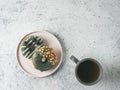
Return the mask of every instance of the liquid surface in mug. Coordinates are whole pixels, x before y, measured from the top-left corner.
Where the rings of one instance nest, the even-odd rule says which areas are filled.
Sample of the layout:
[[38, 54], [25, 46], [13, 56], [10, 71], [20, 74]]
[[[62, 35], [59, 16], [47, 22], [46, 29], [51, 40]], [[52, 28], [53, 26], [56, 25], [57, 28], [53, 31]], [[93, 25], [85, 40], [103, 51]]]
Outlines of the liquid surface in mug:
[[77, 74], [79, 79], [84, 82], [87, 83], [91, 83], [95, 81], [99, 78], [100, 73], [100, 69], [98, 65], [96, 65], [98, 64], [90, 60], [87, 60], [85, 61], [80, 64], [79, 65], [77, 69]]

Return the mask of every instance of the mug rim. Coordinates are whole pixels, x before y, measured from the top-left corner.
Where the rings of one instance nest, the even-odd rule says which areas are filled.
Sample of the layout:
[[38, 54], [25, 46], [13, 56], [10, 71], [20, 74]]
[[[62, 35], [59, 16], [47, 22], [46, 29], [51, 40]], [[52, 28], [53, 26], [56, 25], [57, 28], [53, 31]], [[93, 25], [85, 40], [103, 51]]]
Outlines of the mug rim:
[[[77, 63], [75, 70], [75, 74], [78, 81], [85, 85], [89, 85], [87, 86], [93, 85], [97, 83], [101, 80], [103, 73], [103, 69], [100, 63], [96, 60], [92, 58], [85, 58], [81, 60]], [[87, 83], [83, 81], [78, 77], [77, 72], [78, 67], [82, 62], [87, 61], [87, 60], [95, 62], [98, 66], [100, 70], [100, 73], [98, 78], [94, 81], [90, 83]]]

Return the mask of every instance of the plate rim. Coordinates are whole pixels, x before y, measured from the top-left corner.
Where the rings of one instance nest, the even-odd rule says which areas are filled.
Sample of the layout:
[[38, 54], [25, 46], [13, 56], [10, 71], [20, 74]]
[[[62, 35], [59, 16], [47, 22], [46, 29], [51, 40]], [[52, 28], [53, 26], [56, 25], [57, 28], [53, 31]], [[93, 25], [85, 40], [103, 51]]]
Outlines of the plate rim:
[[[42, 77], [47, 77], [53, 74], [58, 70], [62, 63], [63, 59], [63, 49], [61, 44], [57, 37], [53, 34], [48, 31], [44, 30], [40, 31], [34, 31], [24, 35], [20, 40], [17, 46], [17, 51], [16, 49], [17, 53], [16, 51], [17, 58], [17, 62], [19, 65], [19, 66], [22, 70], [24, 72], [28, 75], [34, 77], [39, 77], [44, 78]], [[49, 74], [42, 76], [35, 75], [31, 73], [24, 69], [20, 62], [19, 53], [19, 51], [20, 45], [26, 36], [36, 33], [41, 33], [42, 32], [49, 33], [51, 35], [58, 41], [61, 49], [61, 55], [60, 60], [58, 64], [54, 70], [53, 68], [53, 72], [52, 70]]]

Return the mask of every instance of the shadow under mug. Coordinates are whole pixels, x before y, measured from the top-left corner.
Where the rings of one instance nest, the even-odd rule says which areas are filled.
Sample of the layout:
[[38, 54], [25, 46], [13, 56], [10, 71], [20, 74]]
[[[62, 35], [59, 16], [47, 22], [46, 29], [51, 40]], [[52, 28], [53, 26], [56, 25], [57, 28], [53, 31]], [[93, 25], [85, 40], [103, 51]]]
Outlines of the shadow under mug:
[[79, 61], [76, 57], [72, 56], [69, 58], [77, 64], [77, 65], [75, 69], [75, 74], [78, 81], [85, 85], [89, 85], [87, 86], [93, 85], [100, 81], [103, 74], [103, 70], [101, 64], [97, 61], [94, 59], [90, 58], [86, 58]]

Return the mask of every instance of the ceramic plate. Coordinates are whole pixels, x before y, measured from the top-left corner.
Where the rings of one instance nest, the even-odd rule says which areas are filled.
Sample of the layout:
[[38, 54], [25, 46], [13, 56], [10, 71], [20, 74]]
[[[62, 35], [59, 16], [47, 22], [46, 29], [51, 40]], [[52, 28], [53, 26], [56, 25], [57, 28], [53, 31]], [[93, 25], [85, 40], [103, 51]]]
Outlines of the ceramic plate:
[[[18, 62], [22, 69], [29, 74], [35, 77], [43, 77], [48, 76], [55, 72], [59, 67], [62, 61], [63, 53], [61, 45], [57, 38], [52, 34], [46, 31], [36, 31], [38, 32], [34, 32], [30, 33], [23, 37], [23, 38], [20, 42], [17, 49], [17, 56]], [[21, 48], [22, 41], [28, 36], [32, 36], [31, 35], [39, 36], [45, 43], [47, 45], [51, 48], [53, 48], [56, 54], [58, 61], [56, 64], [57, 65], [52, 66], [54, 67], [50, 69], [51, 70], [41, 72], [40, 70], [35, 69], [35, 66], [34, 68], [33, 64], [31, 60], [29, 60], [22, 55]]]

